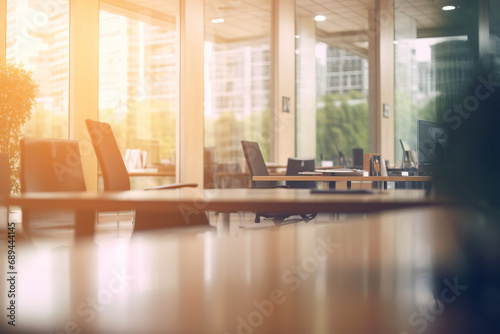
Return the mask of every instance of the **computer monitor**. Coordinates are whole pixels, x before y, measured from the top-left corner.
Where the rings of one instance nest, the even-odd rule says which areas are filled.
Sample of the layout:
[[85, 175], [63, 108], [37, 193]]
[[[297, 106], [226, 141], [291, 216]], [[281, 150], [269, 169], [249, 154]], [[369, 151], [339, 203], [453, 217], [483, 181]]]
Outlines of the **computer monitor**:
[[418, 120], [417, 127], [417, 139], [418, 161], [418, 170], [431, 170], [435, 163], [438, 151], [446, 148], [448, 137], [445, 129], [440, 124], [433, 122], [421, 120]]

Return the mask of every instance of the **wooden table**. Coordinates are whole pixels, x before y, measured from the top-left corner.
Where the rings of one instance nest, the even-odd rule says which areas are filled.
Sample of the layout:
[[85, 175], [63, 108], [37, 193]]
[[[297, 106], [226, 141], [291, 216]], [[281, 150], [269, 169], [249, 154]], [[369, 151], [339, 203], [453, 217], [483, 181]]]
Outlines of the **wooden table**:
[[341, 212], [345, 213], [360, 212], [373, 212], [405, 208], [451, 204], [446, 200], [427, 197], [424, 190], [384, 190], [369, 194], [312, 194], [309, 189], [213, 189], [201, 190], [194, 187], [169, 190], [107, 192], [75, 192], [27, 193], [7, 198], [7, 204], [24, 208], [42, 210], [67, 209], [76, 211], [76, 237], [92, 237], [94, 233], [94, 222], [95, 211], [115, 211], [138, 210], [149, 212], [186, 212], [215, 211], [224, 213], [242, 211], [278, 212], [295, 214], [317, 212]]
[[138, 169], [136, 170], [132, 170], [128, 172], [129, 176], [132, 177], [175, 177], [176, 175], [175, 169], [174, 171], [161, 171], [147, 170], [149, 169], [142, 170]]
[[349, 189], [352, 182], [379, 182], [384, 184], [383, 188], [387, 189], [387, 182], [430, 182], [432, 179], [428, 176], [332, 176], [316, 175], [282, 176], [269, 175], [271, 176], [253, 176], [252, 180], [255, 181], [314, 181], [328, 183], [331, 188], [335, 188], [336, 182], [346, 182]]
[[[154, 168], [149, 168], [151, 169], [136, 169], [128, 171], [128, 175], [131, 177], [174, 177], [177, 175], [176, 174], [175, 170], [158, 170]], [[102, 176], [102, 175], [101, 171], [98, 171], [98, 176]]]
[[[195, 229], [177, 229], [142, 233], [129, 243], [118, 243], [116, 239], [98, 244], [85, 244], [48, 250], [17, 243], [16, 298], [6, 296], [10, 283], [5, 278], [0, 282], [4, 319], [0, 324], [0, 333], [14, 332], [5, 319], [7, 304], [15, 301], [16, 333], [137, 333], [215, 333], [359, 334], [374, 333], [487, 333], [477, 328], [487, 328], [490, 333], [498, 333], [496, 313], [499, 300], [498, 259], [499, 228], [473, 213], [440, 208], [394, 211], [370, 216], [365, 219], [346, 222], [303, 223], [256, 230], [241, 228], [236, 236]], [[0, 263], [6, 268], [6, 256], [1, 256]]]

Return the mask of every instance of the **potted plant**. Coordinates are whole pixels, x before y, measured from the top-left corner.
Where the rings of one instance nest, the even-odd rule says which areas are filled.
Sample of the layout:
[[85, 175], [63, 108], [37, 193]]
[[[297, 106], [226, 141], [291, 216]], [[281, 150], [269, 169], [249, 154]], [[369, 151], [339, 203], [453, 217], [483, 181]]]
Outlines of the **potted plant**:
[[2, 58], [0, 61], [0, 152], [8, 153], [9, 157], [11, 192], [16, 193], [20, 191], [19, 171], [20, 163], [20, 148], [19, 141], [23, 131], [23, 127], [30, 118], [32, 110], [36, 104], [35, 101], [39, 92], [37, 83], [32, 79], [32, 72], [23, 68], [23, 64], [17, 64], [9, 62]]

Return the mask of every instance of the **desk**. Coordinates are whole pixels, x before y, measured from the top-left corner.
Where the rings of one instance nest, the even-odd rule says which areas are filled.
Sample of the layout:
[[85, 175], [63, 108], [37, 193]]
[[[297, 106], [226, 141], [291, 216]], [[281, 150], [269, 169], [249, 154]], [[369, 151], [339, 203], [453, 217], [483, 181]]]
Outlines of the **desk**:
[[[154, 168], [150, 169], [139, 169], [129, 170], [127, 174], [131, 177], [175, 177], [176, 175], [175, 170], [169, 171], [160, 171]], [[102, 174], [100, 170], [98, 172], [98, 176], [102, 176]]]
[[287, 176], [276, 176], [274, 175], [270, 176], [254, 176], [252, 181], [308, 181], [327, 182], [333, 188], [335, 188], [335, 182], [348, 182], [348, 189], [350, 186], [350, 182], [383, 182], [386, 189], [386, 182], [430, 182], [432, 179], [428, 176], [325, 176], [321, 175]]
[[[144, 169], [138, 169], [128, 170], [128, 174], [130, 178], [130, 189], [142, 189], [173, 183], [175, 178], [176, 174], [175, 170], [159, 170], [156, 168], [148, 168]], [[103, 189], [104, 187], [102, 179], [102, 174], [100, 170], [98, 171], [99, 181], [98, 189]]]
[[[273, 334], [336, 333], [355, 334], [378, 333], [482, 333], [476, 326], [488, 326], [489, 333], [498, 333], [492, 325], [499, 296], [492, 293], [481, 305], [482, 288], [499, 289], [498, 265], [493, 263], [498, 257], [498, 240], [491, 240], [491, 229], [477, 225], [477, 221], [484, 221], [473, 214], [439, 208], [387, 212], [346, 223], [304, 223], [257, 230], [240, 230], [236, 236], [192, 229], [167, 230], [143, 233], [130, 243], [104, 242], [98, 245], [81, 245], [49, 250], [31, 248], [17, 243], [16, 332], [29, 334], [70, 332], [93, 333], [174, 333], [178, 334], [205, 333], [252, 333]], [[12, 330], [5, 319], [0, 324], [0, 332], [6, 333]], [[8, 291], [7, 280], [0, 281], [0, 290]], [[5, 315], [7, 297], [3, 293], [2, 306]], [[6, 256], [1, 256], [0, 263], [6, 269]]]
[[92, 237], [94, 232], [94, 211], [117, 211], [138, 210], [156, 212], [201, 211], [232, 212], [241, 211], [281, 212], [294, 214], [316, 212], [373, 212], [405, 208], [450, 204], [452, 202], [425, 197], [425, 190], [386, 190], [370, 194], [311, 194], [309, 189], [212, 189], [202, 190], [195, 188], [180, 188], [182, 189], [142, 191], [65, 193], [61, 192], [43, 193], [27, 193], [11, 197], [7, 199], [9, 205], [30, 209], [68, 209], [77, 211], [76, 232], [76, 237]]
[[[215, 188], [251, 188], [251, 178], [250, 173], [246, 171], [242, 172], [217, 171], [214, 176], [215, 178]], [[279, 176], [277, 175], [284, 176], [286, 171], [280, 171], [276, 169], [270, 169], [269, 174], [273, 176]]]
[[175, 177], [176, 175], [175, 170], [173, 171], [169, 171], [147, 170], [149, 169], [142, 170], [136, 169], [138, 170], [132, 170], [127, 173], [131, 177]]

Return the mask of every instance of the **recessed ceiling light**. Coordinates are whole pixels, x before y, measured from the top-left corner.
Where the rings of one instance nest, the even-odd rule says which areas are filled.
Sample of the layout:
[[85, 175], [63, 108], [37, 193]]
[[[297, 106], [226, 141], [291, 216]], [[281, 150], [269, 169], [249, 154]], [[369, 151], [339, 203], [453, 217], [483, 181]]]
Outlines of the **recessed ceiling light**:
[[394, 44], [396, 45], [400, 43], [396, 40], [394, 40], [393, 43]]
[[215, 18], [217, 19], [212, 19], [211, 22], [214, 23], [223, 23], [224, 21], [224, 19], [222, 18]]
[[297, 39], [300, 39], [300, 35], [295, 35], [296, 40]]
[[456, 7], [452, 5], [450, 5], [442, 7], [443, 12], [444, 11], [448, 11], [455, 10], [456, 8]]
[[318, 15], [316, 16], [315, 16], [314, 20], [318, 22], [323, 21], [327, 20], [326, 19], [326, 17], [322, 15]]

